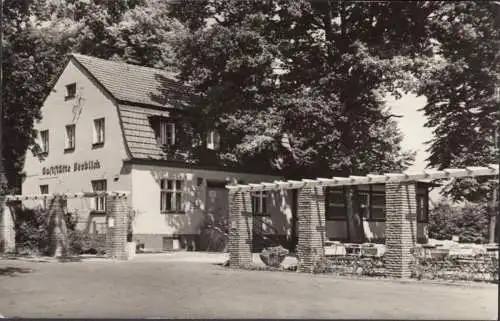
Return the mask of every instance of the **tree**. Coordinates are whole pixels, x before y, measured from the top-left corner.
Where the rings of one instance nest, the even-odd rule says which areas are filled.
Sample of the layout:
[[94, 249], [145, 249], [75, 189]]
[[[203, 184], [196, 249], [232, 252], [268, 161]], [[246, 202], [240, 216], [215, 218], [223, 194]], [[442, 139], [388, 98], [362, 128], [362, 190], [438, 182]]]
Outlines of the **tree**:
[[[209, 0], [199, 2], [185, 1], [175, 4], [172, 14], [189, 27], [192, 33], [178, 50], [181, 61], [181, 77], [202, 95], [202, 115], [208, 126], [213, 122], [222, 135], [220, 162], [243, 164], [247, 167], [279, 169], [287, 178], [342, 176], [404, 170], [413, 160], [414, 154], [402, 150], [400, 144], [403, 138], [382, 97], [390, 93], [400, 98], [402, 92], [409, 92], [416, 84], [415, 74], [432, 55], [428, 18], [442, 3], [426, 2], [381, 2], [319, 1], [228, 1]], [[361, 217], [349, 216], [350, 235], [363, 235]]]
[[33, 129], [34, 122], [40, 118], [40, 108], [58, 75], [67, 62], [68, 55], [73, 51], [107, 59], [113, 59], [176, 71], [176, 61], [173, 57], [172, 45], [182, 34], [183, 27], [173, 19], [167, 16], [168, 8], [162, 0], [123, 0], [115, 1], [93, 0], [32, 0], [30, 1], [4, 1], [4, 76], [3, 101], [5, 118], [3, 132], [4, 142], [3, 149], [4, 165], [7, 175], [9, 192], [19, 193], [22, 180], [21, 174], [25, 152], [29, 150], [36, 154], [38, 149], [36, 138], [37, 134]]
[[[446, 3], [433, 13], [433, 17], [429, 25], [433, 42], [433, 50], [437, 58], [435, 64], [422, 68], [420, 77], [422, 81], [418, 93], [427, 97], [427, 105], [423, 108], [428, 120], [425, 126], [433, 128], [433, 137], [430, 142], [429, 166], [438, 168], [476, 166], [491, 164], [498, 164], [499, 160], [496, 131], [500, 125], [499, 111], [500, 105], [498, 99], [494, 98], [495, 89], [500, 79], [500, 65], [498, 49], [500, 45], [499, 22], [497, 18], [500, 8], [492, 2], [480, 2], [465, 1]], [[445, 186], [443, 193], [455, 200], [465, 200], [483, 202], [491, 199], [493, 189], [498, 189], [498, 185], [492, 185], [490, 177], [480, 178], [456, 179]]]
[[[383, 95], [387, 93], [399, 94], [399, 89], [407, 90], [412, 83], [408, 71], [415, 67], [416, 51], [424, 56], [427, 36], [425, 20], [435, 6], [431, 3], [372, 3], [297, 1], [205, 1], [192, 7], [189, 0], [177, 4], [173, 11], [178, 19], [191, 27], [192, 35], [182, 44], [178, 55], [182, 62], [182, 77], [202, 94], [204, 119], [217, 123], [218, 129], [224, 133], [220, 158], [224, 161], [280, 168], [290, 176], [323, 176], [357, 174], [405, 169], [414, 156], [401, 150], [399, 144], [403, 138], [384, 106]], [[399, 28], [392, 28], [397, 21]]]
[[9, 188], [12, 192], [19, 192], [21, 178], [19, 174], [23, 164], [24, 154], [28, 147], [35, 145], [35, 134], [32, 123], [40, 117], [38, 108], [47, 92], [47, 85], [51, 77], [57, 70], [54, 59], [48, 59], [46, 54], [48, 49], [34, 31], [30, 18], [39, 13], [42, 6], [40, 1], [4, 1], [4, 42], [3, 71], [4, 77], [2, 101], [4, 109], [3, 128], [2, 134], [3, 138], [2, 154]]
[[441, 240], [448, 240], [455, 236], [459, 236], [460, 242], [475, 243], [486, 243], [488, 239], [488, 206], [482, 204], [466, 203], [462, 205], [453, 205], [447, 202], [442, 202], [432, 209], [429, 219], [429, 237]]

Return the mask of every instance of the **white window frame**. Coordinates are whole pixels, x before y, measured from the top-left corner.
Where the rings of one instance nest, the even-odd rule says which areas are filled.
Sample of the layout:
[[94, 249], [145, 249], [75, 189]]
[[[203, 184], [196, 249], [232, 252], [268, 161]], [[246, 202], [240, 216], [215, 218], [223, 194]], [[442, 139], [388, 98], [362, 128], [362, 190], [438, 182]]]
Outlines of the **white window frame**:
[[170, 122], [166, 120], [161, 120], [159, 124], [159, 132], [160, 144], [163, 145], [174, 145], [176, 140], [176, 128], [175, 123]]
[[[97, 196], [93, 198], [92, 210], [95, 212], [105, 212], [106, 210], [106, 196]], [[106, 191], [107, 189], [107, 180], [94, 180], [92, 181], [91, 182], [93, 191], [95, 192]]]
[[65, 149], [74, 149], [76, 145], [76, 125], [74, 124], [70, 124], [65, 126], [66, 131], [65, 132]]
[[220, 147], [220, 137], [219, 133], [215, 130], [212, 130], [208, 132], [207, 139], [207, 149], [214, 150], [218, 150]]
[[49, 130], [43, 130], [39, 132], [40, 134], [40, 138], [41, 152], [44, 153], [48, 154], [49, 152], [50, 143], [49, 136]]
[[[178, 179], [162, 179], [160, 182], [160, 213], [177, 213], [181, 214], [185, 212], [184, 207], [184, 180]], [[170, 203], [166, 202], [170, 199]]]
[[[44, 185], [39, 185], [40, 193], [40, 194], [44, 195], [49, 194], [49, 185], [47, 184], [42, 184]], [[47, 208], [47, 198], [43, 198], [42, 205], [43, 209], [46, 210]]]
[[94, 119], [93, 128], [93, 144], [104, 144], [105, 140], [105, 118], [97, 118], [99, 119]]
[[[371, 196], [370, 198], [371, 193], [368, 191], [358, 191], [358, 198], [357, 202], [359, 205], [359, 209], [363, 211], [362, 213], [362, 217], [366, 219], [369, 219], [370, 217], [370, 213], [371, 205], [370, 207], [371, 200]], [[361, 198], [365, 197], [366, 201], [364, 204], [362, 204]], [[363, 205], [364, 205], [364, 207], [362, 206]]]

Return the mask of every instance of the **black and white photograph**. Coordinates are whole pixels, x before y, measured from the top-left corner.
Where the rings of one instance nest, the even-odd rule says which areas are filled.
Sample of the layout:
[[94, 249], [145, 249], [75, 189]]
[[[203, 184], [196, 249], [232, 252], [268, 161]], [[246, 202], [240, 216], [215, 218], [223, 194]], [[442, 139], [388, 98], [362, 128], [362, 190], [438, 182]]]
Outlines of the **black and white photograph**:
[[0, 318], [71, 319], [305, 319], [498, 320], [499, 273], [500, 53], [500, 1], [215, 0], [0, 0]]

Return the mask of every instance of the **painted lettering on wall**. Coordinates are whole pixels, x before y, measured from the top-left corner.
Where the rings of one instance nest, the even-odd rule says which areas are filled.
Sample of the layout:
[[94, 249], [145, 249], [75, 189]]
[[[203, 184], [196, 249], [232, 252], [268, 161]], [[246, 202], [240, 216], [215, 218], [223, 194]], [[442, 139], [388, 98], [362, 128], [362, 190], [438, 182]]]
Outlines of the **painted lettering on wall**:
[[100, 163], [97, 159], [97, 161], [93, 161], [75, 162], [73, 166], [67, 165], [56, 165], [48, 167], [42, 167], [42, 175], [55, 175], [73, 172], [92, 170], [100, 169], [101, 167]]

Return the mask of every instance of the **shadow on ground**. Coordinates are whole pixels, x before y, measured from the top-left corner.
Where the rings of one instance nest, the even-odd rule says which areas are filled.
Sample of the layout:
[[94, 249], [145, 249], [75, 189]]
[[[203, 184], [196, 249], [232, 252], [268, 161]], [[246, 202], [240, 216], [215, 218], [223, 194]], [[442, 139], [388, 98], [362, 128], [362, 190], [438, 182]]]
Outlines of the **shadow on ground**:
[[101, 260], [109, 260], [109, 258], [101, 256], [68, 256], [64, 257], [60, 256], [62, 257], [57, 257], [57, 262], [64, 263], [79, 262]]
[[34, 270], [31, 269], [19, 267], [14, 267], [10, 266], [8, 267], [4, 267], [0, 268], [0, 276], [10, 276], [12, 277], [17, 275], [18, 274], [23, 274], [30, 273]]

